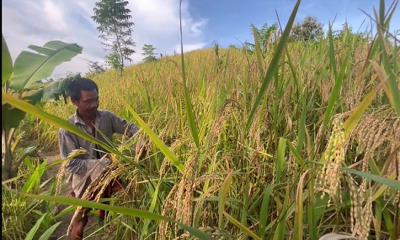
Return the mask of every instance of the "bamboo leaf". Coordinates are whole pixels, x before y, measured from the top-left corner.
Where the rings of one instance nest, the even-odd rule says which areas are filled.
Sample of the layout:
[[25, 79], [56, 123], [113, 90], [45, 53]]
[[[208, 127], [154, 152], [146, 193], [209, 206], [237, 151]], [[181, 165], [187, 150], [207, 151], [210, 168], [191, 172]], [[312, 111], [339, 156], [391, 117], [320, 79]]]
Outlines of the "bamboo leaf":
[[140, 128], [148, 135], [151, 140], [159, 150], [163, 153], [167, 160], [171, 162], [171, 164], [177, 168], [181, 173], [183, 172], [184, 168], [183, 164], [181, 163], [175, 155], [156, 134], [151, 129], [140, 117], [134, 110], [133, 108], [128, 105], [127, 104], [127, 108], [129, 112], [132, 116], [134, 120], [137, 124], [139, 128]]

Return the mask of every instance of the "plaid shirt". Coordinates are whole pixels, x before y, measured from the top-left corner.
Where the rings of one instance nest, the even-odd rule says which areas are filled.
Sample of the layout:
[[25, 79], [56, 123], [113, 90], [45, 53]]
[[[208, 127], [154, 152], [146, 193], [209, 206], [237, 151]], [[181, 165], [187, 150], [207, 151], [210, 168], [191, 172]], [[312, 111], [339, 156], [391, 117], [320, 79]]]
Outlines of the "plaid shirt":
[[[112, 113], [107, 111], [98, 111], [96, 116], [95, 125], [95, 132], [93, 135], [92, 129], [84, 123], [84, 121], [75, 113], [68, 121], [73, 124], [81, 130], [86, 133], [93, 136], [97, 139], [104, 142], [109, 142], [114, 133], [125, 134], [132, 137], [138, 130], [136, 126], [118, 117]], [[66, 159], [70, 152], [76, 149], [83, 148], [89, 153], [77, 159], [72, 160], [66, 168], [72, 173], [80, 175], [86, 173], [87, 169], [85, 162], [88, 159], [98, 159], [103, 156], [102, 149], [94, 144], [80, 138], [72, 133], [68, 132], [64, 129], [60, 129], [59, 134], [59, 140], [60, 154], [62, 159]]]

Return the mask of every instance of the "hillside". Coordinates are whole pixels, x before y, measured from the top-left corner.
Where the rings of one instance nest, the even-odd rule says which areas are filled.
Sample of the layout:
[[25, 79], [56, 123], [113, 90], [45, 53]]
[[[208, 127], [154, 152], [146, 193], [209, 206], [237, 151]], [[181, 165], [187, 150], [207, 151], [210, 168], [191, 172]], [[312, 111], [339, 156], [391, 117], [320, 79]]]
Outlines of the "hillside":
[[[143, 130], [135, 139], [114, 138], [114, 143], [132, 160], [120, 159], [123, 170], [120, 174], [127, 186], [124, 193], [118, 195], [112, 204], [154, 212], [223, 239], [246, 239], [246, 235], [258, 239], [292, 239], [297, 238], [316, 239], [329, 232], [348, 232], [364, 240], [369, 235], [386, 239], [393, 235], [399, 211], [399, 200], [394, 190], [378, 181], [370, 181], [359, 176], [364, 171], [393, 180], [399, 175], [395, 170], [399, 163], [400, 120], [393, 107], [391, 93], [387, 87], [378, 87], [384, 79], [381, 69], [398, 69], [398, 47], [391, 47], [389, 63], [380, 65], [381, 54], [365, 39], [349, 34], [337, 39], [331, 47], [327, 38], [317, 42], [290, 42], [269, 82], [247, 132], [246, 127], [276, 47], [276, 43], [269, 43], [264, 54], [257, 52], [252, 54], [241, 49], [208, 49], [185, 54], [185, 65], [188, 89], [198, 131], [199, 147], [193, 137], [185, 103], [184, 86], [182, 78], [180, 56], [167, 57], [155, 62], [140, 64], [126, 69], [122, 77], [111, 71], [93, 77], [100, 89], [100, 108], [108, 110], [135, 123], [130, 107], [147, 123], [184, 166], [183, 174], [164, 156]], [[138, 235], [156, 239], [173, 239], [186, 235], [173, 224], [142, 221], [138, 219], [114, 214], [107, 228], [112, 232], [111, 239], [123, 239]], [[44, 152], [57, 149], [57, 129], [41, 121], [26, 124], [24, 128], [32, 128], [32, 136]], [[45, 111], [65, 119], [75, 111], [71, 103], [56, 102], [45, 105]], [[376, 93], [369, 106], [361, 101]], [[367, 107], [364, 113], [356, 114], [359, 106]], [[355, 170], [357, 174], [350, 174], [347, 168]]]

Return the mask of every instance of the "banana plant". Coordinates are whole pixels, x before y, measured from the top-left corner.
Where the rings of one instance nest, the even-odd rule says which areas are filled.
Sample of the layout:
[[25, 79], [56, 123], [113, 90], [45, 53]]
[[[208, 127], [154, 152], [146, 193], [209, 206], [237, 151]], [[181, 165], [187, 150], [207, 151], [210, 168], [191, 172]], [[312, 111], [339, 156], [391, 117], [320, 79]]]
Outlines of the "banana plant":
[[[41, 46], [32, 45], [28, 46], [30, 51], [25, 50], [20, 53], [13, 64], [6, 41], [2, 35], [2, 92], [11, 94], [33, 104], [37, 104], [52, 99], [57, 99], [61, 96], [65, 96], [68, 83], [73, 79], [68, 78], [58, 81], [43, 83], [42, 80], [50, 77], [56, 67], [65, 62], [69, 61], [74, 57], [82, 52], [82, 47], [74, 43], [67, 43], [60, 41], [50, 41]], [[3, 102], [2, 103], [2, 150], [3, 154], [2, 158], [2, 181], [14, 177], [17, 171], [20, 161], [14, 163], [14, 138], [15, 130], [25, 117], [25, 113]]]

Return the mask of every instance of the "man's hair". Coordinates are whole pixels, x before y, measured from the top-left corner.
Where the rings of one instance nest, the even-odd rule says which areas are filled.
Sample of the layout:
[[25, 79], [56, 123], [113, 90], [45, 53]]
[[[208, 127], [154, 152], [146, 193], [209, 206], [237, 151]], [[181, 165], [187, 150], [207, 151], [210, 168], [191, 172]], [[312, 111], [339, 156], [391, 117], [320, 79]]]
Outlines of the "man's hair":
[[69, 92], [68, 94], [70, 97], [72, 101], [80, 101], [81, 91], [89, 91], [96, 90], [98, 93], [98, 87], [96, 83], [92, 80], [87, 78], [83, 78], [79, 76], [76, 76], [69, 85], [68, 88]]

